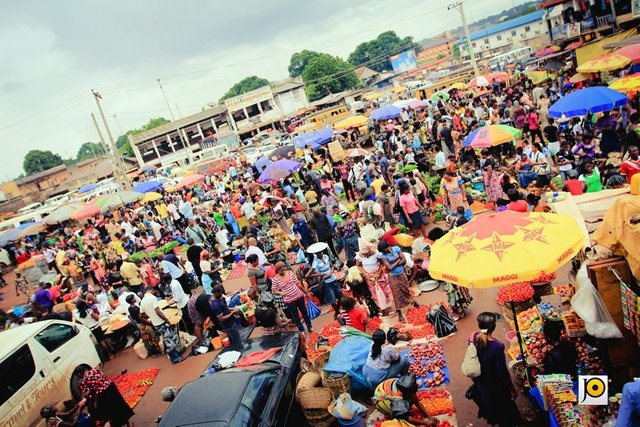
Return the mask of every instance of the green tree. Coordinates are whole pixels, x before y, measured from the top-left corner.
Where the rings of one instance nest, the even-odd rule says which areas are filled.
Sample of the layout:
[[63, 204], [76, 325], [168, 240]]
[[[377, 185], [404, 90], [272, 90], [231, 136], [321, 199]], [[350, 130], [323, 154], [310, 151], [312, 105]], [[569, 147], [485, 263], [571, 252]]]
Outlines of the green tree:
[[246, 77], [235, 84], [220, 98], [219, 102], [222, 103], [225, 99], [240, 95], [247, 92], [257, 89], [261, 87], [269, 85], [269, 81], [266, 79], [258, 77], [254, 75], [255, 76]]
[[451, 54], [453, 58], [458, 58], [462, 55], [461, 54], [460, 44], [456, 43], [453, 48]]
[[61, 156], [50, 151], [35, 150], [31, 150], [26, 155], [23, 162], [23, 168], [28, 176], [63, 164], [63, 160]]
[[116, 147], [121, 155], [128, 157], [132, 157], [135, 155], [128, 138], [129, 135], [133, 135], [144, 132], [164, 124], [170, 123], [170, 121], [163, 117], [159, 117], [157, 118], [152, 118], [144, 125], [140, 128], [127, 131], [125, 134], [119, 136], [116, 141]]
[[302, 77], [305, 83], [308, 96], [311, 101], [319, 99], [331, 93], [337, 93], [349, 89], [355, 88], [359, 83], [353, 67], [340, 58], [324, 53], [312, 59], [305, 68]]
[[321, 53], [314, 51], [306, 50], [302, 50], [304, 51], [294, 53], [291, 57], [290, 62], [288, 69], [290, 77], [296, 77], [301, 76], [304, 70], [311, 60], [321, 55]]
[[90, 142], [84, 142], [80, 147], [76, 155], [76, 161], [79, 162], [100, 156], [104, 154], [103, 148], [101, 144]]
[[416, 52], [421, 50], [420, 45], [414, 41], [412, 37], [408, 36], [404, 38], [399, 38], [394, 31], [387, 31], [382, 33], [375, 39], [360, 44], [356, 48], [348, 57], [348, 62], [354, 66], [366, 65], [368, 67], [379, 72], [393, 69], [388, 57], [414, 48]]

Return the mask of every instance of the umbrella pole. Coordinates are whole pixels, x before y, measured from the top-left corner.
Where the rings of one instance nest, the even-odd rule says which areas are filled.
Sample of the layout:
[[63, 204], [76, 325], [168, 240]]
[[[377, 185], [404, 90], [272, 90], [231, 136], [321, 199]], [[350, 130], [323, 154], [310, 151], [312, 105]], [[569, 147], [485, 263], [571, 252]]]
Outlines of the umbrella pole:
[[510, 301], [514, 322], [517, 337], [521, 356], [524, 364], [525, 370], [524, 369], [525, 375], [525, 385], [530, 386], [528, 374], [528, 368], [524, 349], [519, 327], [515, 305], [514, 301]]

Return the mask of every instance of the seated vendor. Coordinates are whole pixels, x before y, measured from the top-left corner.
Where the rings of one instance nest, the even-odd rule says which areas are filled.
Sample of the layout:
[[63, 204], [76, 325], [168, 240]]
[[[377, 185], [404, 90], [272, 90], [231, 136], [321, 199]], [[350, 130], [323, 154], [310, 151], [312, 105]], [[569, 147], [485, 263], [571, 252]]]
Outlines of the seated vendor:
[[389, 378], [394, 378], [399, 375], [403, 375], [408, 372], [409, 362], [405, 356], [401, 356], [394, 346], [389, 344], [385, 344], [387, 337], [383, 330], [378, 329], [373, 332], [372, 337], [373, 342], [365, 365], [363, 369], [363, 373], [369, 384], [373, 387], [379, 384]]
[[564, 329], [564, 323], [560, 321], [547, 320], [544, 325], [543, 331], [546, 341], [554, 348], [545, 355], [543, 362], [543, 366], [544, 374], [567, 374], [577, 377], [577, 363], [578, 355], [575, 344], [572, 342], [561, 338], [561, 334]]
[[253, 288], [250, 288], [247, 292], [248, 297], [256, 303], [255, 315], [256, 325], [263, 328], [263, 335], [274, 335], [292, 331], [291, 327], [292, 322], [286, 318], [278, 308], [276, 308], [272, 292], [266, 291], [259, 293]]
[[425, 408], [417, 398], [416, 394], [418, 390], [418, 386], [414, 375], [405, 375], [399, 378], [391, 378], [386, 380], [377, 386], [374, 393], [373, 400], [375, 408], [384, 414], [389, 418], [392, 414], [392, 402], [398, 400], [406, 400], [411, 406], [415, 406], [424, 415], [424, 419], [417, 419], [409, 415], [408, 421], [414, 425], [437, 425], [437, 421], [430, 418]]

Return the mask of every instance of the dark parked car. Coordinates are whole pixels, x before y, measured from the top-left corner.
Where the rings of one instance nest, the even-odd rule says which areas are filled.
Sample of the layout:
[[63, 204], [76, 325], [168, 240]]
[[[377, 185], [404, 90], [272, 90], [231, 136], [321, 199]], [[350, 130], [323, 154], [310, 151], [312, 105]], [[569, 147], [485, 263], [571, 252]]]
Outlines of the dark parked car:
[[[299, 336], [295, 333], [248, 339], [241, 351], [242, 356], [280, 346], [281, 350], [265, 362], [242, 368], [228, 368], [209, 375], [209, 371], [218, 361], [217, 356], [199, 378], [184, 385], [160, 420], [159, 427], [196, 426], [227, 427], [263, 427], [295, 425], [300, 426], [307, 425], [294, 398], [295, 382], [299, 369], [301, 353]], [[234, 350], [229, 348], [222, 351], [221, 353]]]

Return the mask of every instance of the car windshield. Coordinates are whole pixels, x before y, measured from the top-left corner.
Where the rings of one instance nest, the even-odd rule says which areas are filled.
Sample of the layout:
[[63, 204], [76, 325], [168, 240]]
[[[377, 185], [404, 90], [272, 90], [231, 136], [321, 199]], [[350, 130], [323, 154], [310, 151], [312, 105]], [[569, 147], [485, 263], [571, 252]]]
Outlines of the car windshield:
[[265, 410], [278, 374], [278, 369], [260, 372], [253, 376], [247, 387], [236, 412], [230, 425], [236, 426], [249, 427], [258, 426], [260, 422], [265, 414]]

